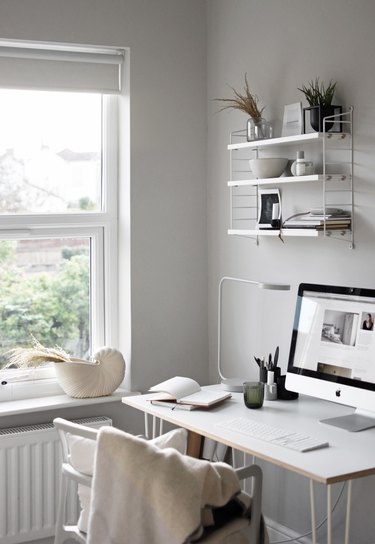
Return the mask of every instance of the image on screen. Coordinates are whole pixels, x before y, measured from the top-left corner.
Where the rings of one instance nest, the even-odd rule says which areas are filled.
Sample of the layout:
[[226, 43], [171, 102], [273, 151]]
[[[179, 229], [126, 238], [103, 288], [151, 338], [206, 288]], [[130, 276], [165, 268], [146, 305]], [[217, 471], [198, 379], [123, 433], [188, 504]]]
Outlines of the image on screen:
[[334, 288], [327, 286], [317, 286], [302, 284], [300, 288], [294, 326], [288, 371], [304, 374], [342, 383], [350, 383], [357, 382], [368, 388], [370, 384], [375, 384], [375, 336], [373, 329], [375, 314], [375, 291], [369, 290], [357, 290], [346, 288]]

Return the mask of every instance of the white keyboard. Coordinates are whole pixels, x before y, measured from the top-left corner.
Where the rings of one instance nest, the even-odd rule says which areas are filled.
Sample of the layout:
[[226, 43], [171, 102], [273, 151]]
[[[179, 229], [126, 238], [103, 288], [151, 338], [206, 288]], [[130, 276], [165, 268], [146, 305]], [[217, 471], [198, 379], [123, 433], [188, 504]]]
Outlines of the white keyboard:
[[244, 417], [238, 417], [233, 419], [224, 421], [216, 425], [231, 431], [240, 433], [253, 438], [261, 440], [290, 449], [301, 452], [311, 451], [329, 446], [329, 442], [292, 431], [267, 425]]

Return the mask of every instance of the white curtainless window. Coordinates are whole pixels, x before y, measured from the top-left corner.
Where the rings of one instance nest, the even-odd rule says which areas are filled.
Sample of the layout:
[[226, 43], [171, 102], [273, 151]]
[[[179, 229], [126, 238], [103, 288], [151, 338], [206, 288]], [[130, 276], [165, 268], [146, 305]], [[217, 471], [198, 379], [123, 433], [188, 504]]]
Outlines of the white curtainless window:
[[[121, 88], [124, 51], [120, 49], [4, 41], [0, 41], [0, 364], [2, 382], [35, 380], [49, 376], [54, 370], [46, 368], [35, 371], [3, 368], [7, 361], [7, 352], [16, 347], [29, 347], [34, 338], [46, 347], [61, 347], [74, 357], [87, 358], [99, 346], [116, 342], [117, 331], [110, 326], [117, 314], [117, 203], [118, 199], [117, 174], [117, 101]], [[0, 388], [0, 401], [5, 391]]]

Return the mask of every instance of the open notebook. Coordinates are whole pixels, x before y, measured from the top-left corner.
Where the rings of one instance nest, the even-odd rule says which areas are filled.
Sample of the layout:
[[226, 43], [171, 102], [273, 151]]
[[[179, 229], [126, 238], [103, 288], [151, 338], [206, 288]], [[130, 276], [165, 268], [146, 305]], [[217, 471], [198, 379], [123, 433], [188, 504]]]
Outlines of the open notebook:
[[191, 378], [176, 376], [150, 388], [150, 392], [155, 392], [155, 396], [151, 400], [152, 403], [162, 403], [168, 405], [167, 403], [174, 403], [180, 405], [208, 408], [217, 404], [231, 397], [231, 394], [225, 391], [215, 390], [202, 390], [199, 384]]

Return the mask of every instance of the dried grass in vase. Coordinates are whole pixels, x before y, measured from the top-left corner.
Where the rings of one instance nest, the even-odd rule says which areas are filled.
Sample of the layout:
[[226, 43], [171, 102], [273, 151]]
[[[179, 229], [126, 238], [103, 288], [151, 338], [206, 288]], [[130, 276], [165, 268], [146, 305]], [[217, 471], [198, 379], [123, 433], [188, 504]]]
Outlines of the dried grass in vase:
[[232, 87], [231, 88], [234, 93], [235, 98], [229, 99], [224, 99], [218, 98], [214, 100], [225, 103], [226, 105], [218, 111], [222, 111], [226, 109], [236, 109], [248, 114], [252, 119], [257, 120], [261, 119], [264, 108], [259, 109], [258, 102], [258, 97], [250, 91], [246, 73], [245, 76], [245, 84], [244, 93], [242, 94], [237, 91]]
[[8, 352], [6, 356], [9, 362], [7, 363], [6, 367], [14, 366], [21, 367], [35, 367], [53, 362], [55, 363], [68, 362], [72, 362], [70, 357], [61, 347], [50, 348], [46, 348], [37, 340], [33, 337], [33, 346], [30, 348], [16, 348]]

